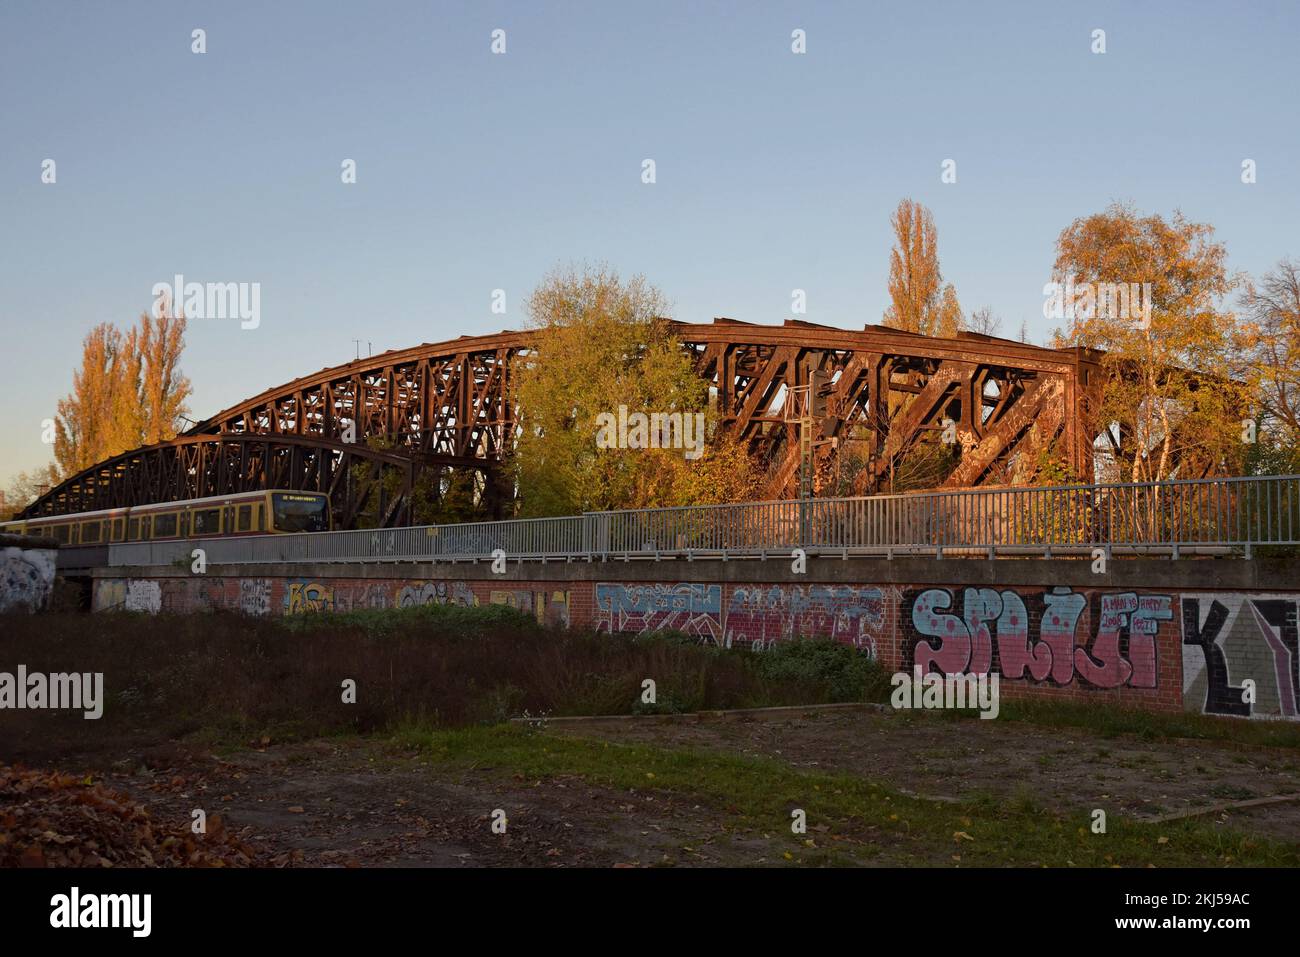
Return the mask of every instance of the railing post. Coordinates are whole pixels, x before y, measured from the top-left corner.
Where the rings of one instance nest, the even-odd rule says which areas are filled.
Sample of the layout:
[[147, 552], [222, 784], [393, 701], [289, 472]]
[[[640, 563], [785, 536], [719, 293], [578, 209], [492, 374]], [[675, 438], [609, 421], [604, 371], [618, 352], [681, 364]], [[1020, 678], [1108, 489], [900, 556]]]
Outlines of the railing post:
[[772, 502], [582, 513], [572, 516], [405, 528], [109, 544], [108, 560], [112, 566], [167, 565], [186, 557], [198, 544], [209, 549], [209, 563], [340, 562], [487, 558], [496, 546], [516, 557], [545, 558], [646, 554], [702, 556], [722, 553], [728, 561], [742, 555], [766, 557], [795, 547], [839, 550], [843, 558], [851, 550], [936, 554], [940, 558], [957, 548], [992, 559], [1010, 547], [1051, 558], [1054, 550], [1103, 547], [1110, 561], [1114, 546], [1151, 555], [1163, 546], [1177, 560], [1185, 547], [1241, 548], [1250, 560], [1259, 545], [1298, 546], [1299, 475], [1202, 480], [1175, 480], [1034, 488], [980, 489], [828, 499], [805, 497]]

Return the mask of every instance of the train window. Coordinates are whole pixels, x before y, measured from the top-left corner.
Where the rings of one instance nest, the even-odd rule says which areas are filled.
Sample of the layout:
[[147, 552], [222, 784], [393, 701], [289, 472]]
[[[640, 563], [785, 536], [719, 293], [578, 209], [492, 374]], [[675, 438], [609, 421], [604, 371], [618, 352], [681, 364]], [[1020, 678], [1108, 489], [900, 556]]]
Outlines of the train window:
[[249, 505], [243, 505], [238, 507], [236, 529], [241, 532], [246, 532], [251, 530], [252, 524], [252, 514], [253, 506]]
[[328, 503], [324, 496], [284, 493], [272, 493], [272, 499], [275, 530], [287, 532], [314, 532], [328, 530]]
[[141, 540], [148, 540], [151, 536], [151, 532], [152, 520], [150, 516], [146, 516], [140, 519], [140, 534]]
[[81, 527], [81, 543], [95, 543], [99, 542], [100, 522], [84, 522]]
[[174, 512], [169, 514], [162, 514], [154, 516], [153, 525], [153, 537], [174, 537], [177, 533], [177, 516]]
[[70, 529], [67, 524], [61, 524], [51, 528], [50, 531], [54, 539], [62, 544], [68, 543], [70, 537], [69, 533]]
[[214, 508], [192, 512], [192, 527], [194, 536], [215, 535], [220, 534], [220, 509]]
[[257, 531], [265, 531], [265, 510], [263, 505], [259, 504], [256, 506], [257, 520], [256, 527]]
[[123, 537], [124, 525], [124, 519], [118, 518], [113, 520], [112, 525], [112, 541], [121, 541]]
[[128, 520], [127, 533], [128, 540], [135, 541], [140, 539], [140, 520], [137, 518], [132, 518]]

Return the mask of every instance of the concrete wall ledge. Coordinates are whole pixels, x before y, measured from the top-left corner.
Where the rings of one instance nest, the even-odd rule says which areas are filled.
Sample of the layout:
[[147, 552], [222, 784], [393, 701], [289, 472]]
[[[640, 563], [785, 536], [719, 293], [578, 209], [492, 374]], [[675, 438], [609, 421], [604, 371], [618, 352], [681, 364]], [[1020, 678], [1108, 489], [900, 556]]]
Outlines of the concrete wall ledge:
[[993, 559], [910, 557], [894, 559], [811, 557], [805, 574], [793, 573], [789, 557], [762, 560], [672, 559], [642, 561], [600, 560], [508, 562], [505, 574], [493, 574], [489, 561], [243, 564], [209, 565], [204, 576], [193, 574], [186, 565], [99, 568], [92, 572], [95, 579], [253, 578], [443, 580], [545, 583], [598, 581], [621, 582], [819, 583], [1054, 587], [1139, 589], [1240, 589], [1270, 591], [1300, 589], [1300, 559], [1148, 558], [1112, 558], [1104, 573], [1094, 573], [1089, 559]]

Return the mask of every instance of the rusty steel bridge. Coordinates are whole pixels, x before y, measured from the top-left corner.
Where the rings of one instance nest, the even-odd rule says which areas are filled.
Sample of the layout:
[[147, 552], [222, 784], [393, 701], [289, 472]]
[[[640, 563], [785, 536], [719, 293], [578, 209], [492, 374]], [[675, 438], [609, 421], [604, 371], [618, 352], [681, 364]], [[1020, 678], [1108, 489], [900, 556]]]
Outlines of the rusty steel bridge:
[[[938, 487], [963, 488], [1015, 483], [1024, 479], [1024, 467], [1053, 442], [1073, 473], [1091, 480], [1094, 432], [1087, 426], [1101, 387], [1100, 353], [1082, 348], [1053, 349], [972, 333], [941, 339], [870, 324], [859, 332], [790, 319], [775, 327], [717, 318], [710, 324], [671, 323], [675, 334], [715, 392], [720, 421], [767, 468], [766, 498], [796, 496], [801, 443], [784, 407], [792, 388], [823, 380], [828, 415], [817, 422], [816, 470], [824, 478], [850, 448], [864, 464], [853, 476], [851, 492], [860, 495], [886, 490], [893, 465], [928, 435], [947, 428], [960, 450]], [[29, 518], [273, 488], [327, 492], [339, 527], [409, 525], [413, 484], [427, 470], [473, 472], [485, 512], [494, 519], [508, 512], [512, 492], [502, 466], [518, 428], [511, 379], [520, 362], [541, 361], [532, 332], [503, 331], [382, 353], [300, 377], [223, 410], [169, 441], [120, 454], [69, 478], [31, 504], [21, 516]]]

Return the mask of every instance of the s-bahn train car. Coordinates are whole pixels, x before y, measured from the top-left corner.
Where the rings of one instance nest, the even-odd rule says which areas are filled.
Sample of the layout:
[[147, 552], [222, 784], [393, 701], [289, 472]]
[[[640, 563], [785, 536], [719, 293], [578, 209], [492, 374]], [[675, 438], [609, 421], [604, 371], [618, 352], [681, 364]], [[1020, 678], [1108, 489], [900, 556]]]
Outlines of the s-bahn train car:
[[269, 490], [22, 520], [0, 524], [0, 533], [22, 534], [50, 538], [65, 546], [88, 546], [130, 542], [327, 531], [332, 527], [329, 499], [325, 494], [287, 490]]

